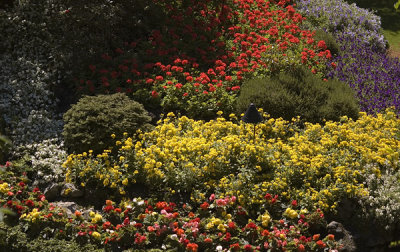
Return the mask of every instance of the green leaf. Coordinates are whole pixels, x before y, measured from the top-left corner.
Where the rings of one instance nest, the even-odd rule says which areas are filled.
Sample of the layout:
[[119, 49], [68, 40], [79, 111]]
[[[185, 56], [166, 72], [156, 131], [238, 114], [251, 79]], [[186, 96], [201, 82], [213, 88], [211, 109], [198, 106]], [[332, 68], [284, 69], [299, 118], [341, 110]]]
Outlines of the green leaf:
[[400, 0], [398, 2], [394, 4], [394, 7], [397, 11], [400, 6]]

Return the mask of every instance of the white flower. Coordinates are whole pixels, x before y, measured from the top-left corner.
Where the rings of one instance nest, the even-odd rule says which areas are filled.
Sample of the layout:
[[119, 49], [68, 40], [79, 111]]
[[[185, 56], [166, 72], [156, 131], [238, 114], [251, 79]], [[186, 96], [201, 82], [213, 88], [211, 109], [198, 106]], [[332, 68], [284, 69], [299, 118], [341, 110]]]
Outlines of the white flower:
[[216, 247], [216, 251], [222, 251], [223, 249], [221, 245], [219, 245]]

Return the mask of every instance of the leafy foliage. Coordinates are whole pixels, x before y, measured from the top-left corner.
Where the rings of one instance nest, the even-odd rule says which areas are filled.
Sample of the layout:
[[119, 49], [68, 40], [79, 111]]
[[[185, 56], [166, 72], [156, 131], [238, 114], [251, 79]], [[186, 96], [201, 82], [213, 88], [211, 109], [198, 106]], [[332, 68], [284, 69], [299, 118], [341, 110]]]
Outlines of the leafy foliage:
[[359, 109], [353, 91], [345, 84], [339, 81], [333, 80], [328, 80], [324, 81], [306, 69], [302, 68], [298, 68], [282, 72], [275, 76], [268, 78], [262, 78], [254, 79], [244, 83], [240, 95], [237, 100], [237, 108], [239, 112], [244, 112], [250, 103], [254, 103], [257, 107], [261, 108], [275, 118], [281, 117], [287, 120], [299, 116], [307, 122], [321, 123], [325, 120], [331, 120], [338, 121], [340, 117], [346, 115], [354, 119], [358, 117]]
[[150, 127], [149, 123], [151, 118], [145, 110], [142, 105], [132, 100], [122, 93], [110, 95], [86, 96], [82, 98], [65, 113], [63, 118], [65, 122], [63, 133], [66, 147], [72, 152], [83, 153], [81, 152], [92, 150], [97, 154], [106, 148], [114, 145], [114, 141], [111, 136], [112, 133], [121, 137], [124, 132], [134, 133], [140, 129], [144, 130]]

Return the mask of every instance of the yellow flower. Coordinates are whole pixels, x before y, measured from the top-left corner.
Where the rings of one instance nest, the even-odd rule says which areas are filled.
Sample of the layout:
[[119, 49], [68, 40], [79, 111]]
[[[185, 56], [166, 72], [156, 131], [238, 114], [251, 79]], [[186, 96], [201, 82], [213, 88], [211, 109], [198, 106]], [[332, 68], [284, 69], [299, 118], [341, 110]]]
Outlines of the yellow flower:
[[292, 219], [296, 218], [298, 217], [298, 213], [294, 210], [290, 208], [287, 208], [284, 213], [284, 215]]
[[92, 233], [92, 236], [96, 239], [100, 239], [101, 235], [101, 234], [95, 231]]
[[98, 214], [95, 214], [94, 217], [93, 217], [91, 222], [94, 223], [98, 223], [98, 222], [102, 221], [102, 215]]
[[8, 183], [4, 182], [5, 183], [0, 184], [0, 192], [5, 194], [5, 192], [6, 194], [9, 190], [8, 186], [9, 187]]
[[129, 181], [128, 183], [128, 178], [125, 178], [122, 182], [122, 184], [126, 186], [127, 184], [128, 186]]
[[271, 218], [268, 212], [265, 212], [264, 215], [261, 216], [262, 225], [263, 227], [267, 227], [271, 219]]
[[217, 228], [219, 230], [223, 232], [227, 231], [226, 230], [225, 226], [223, 224], [219, 224]]

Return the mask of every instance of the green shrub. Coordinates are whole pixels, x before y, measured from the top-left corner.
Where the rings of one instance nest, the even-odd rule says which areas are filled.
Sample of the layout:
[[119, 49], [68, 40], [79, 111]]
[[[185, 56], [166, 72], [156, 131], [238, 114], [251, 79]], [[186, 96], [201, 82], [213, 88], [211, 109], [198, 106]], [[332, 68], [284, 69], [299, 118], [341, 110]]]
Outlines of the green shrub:
[[116, 145], [111, 137], [111, 133], [121, 137], [124, 132], [135, 133], [138, 129], [145, 130], [150, 128], [150, 124], [151, 118], [141, 104], [128, 98], [125, 94], [118, 93], [110, 95], [86, 96], [82, 98], [65, 113], [63, 117], [65, 122], [63, 133], [65, 144], [69, 151], [81, 153], [91, 149], [95, 153], [99, 153], [108, 147]]
[[5, 162], [7, 158], [9, 150], [11, 146], [11, 143], [9, 139], [4, 136], [0, 134], [0, 164]]
[[258, 108], [262, 108], [274, 118], [281, 117], [286, 120], [299, 116], [306, 121], [316, 123], [321, 123], [324, 119], [329, 120], [338, 121], [340, 117], [345, 115], [354, 119], [358, 118], [359, 109], [358, 104], [350, 87], [340, 81], [334, 80], [323, 81], [318, 76], [314, 75], [308, 70], [304, 68], [295, 68], [268, 78], [261, 79], [253, 79], [247, 82], [242, 86], [241, 93], [237, 100], [237, 108], [239, 113], [244, 112], [250, 103], [254, 103]]

